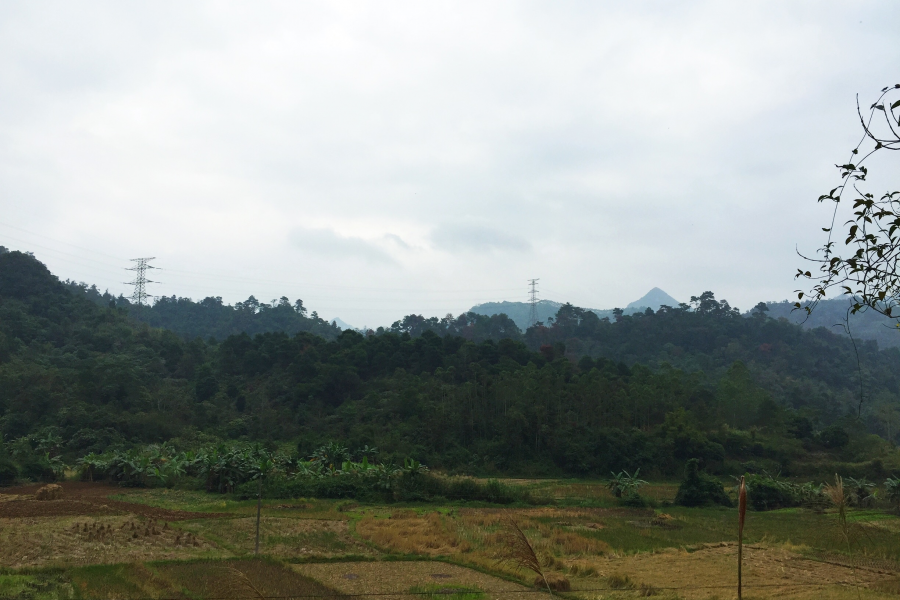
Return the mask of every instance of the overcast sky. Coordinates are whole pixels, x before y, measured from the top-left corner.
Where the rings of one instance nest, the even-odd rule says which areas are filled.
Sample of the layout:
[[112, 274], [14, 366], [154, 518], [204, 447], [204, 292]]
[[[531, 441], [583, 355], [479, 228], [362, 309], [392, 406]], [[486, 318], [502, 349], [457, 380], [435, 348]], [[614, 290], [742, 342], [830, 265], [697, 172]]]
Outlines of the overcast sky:
[[540, 278], [541, 297], [596, 308], [622, 307], [657, 285], [681, 302], [708, 289], [745, 310], [761, 300], [785, 299], [797, 286], [795, 246], [812, 252], [819, 244], [829, 211], [815, 200], [838, 182], [834, 163], [843, 162], [859, 136], [854, 95], [869, 105], [881, 87], [900, 82], [900, 3], [896, 2], [430, 2], [5, 2], [0, 5], [0, 245], [33, 252], [58, 275], [128, 294], [129, 258], [156, 256], [151, 294], [243, 299], [302, 298], [310, 310], [360, 326], [386, 325], [408, 313], [443, 316], [485, 301], [525, 300], [528, 278]]

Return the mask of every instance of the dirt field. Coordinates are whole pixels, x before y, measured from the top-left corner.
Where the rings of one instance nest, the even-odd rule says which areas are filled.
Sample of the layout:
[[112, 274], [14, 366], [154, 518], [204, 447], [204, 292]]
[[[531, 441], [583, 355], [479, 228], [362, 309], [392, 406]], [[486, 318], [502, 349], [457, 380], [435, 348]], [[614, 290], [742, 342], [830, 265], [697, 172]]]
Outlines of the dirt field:
[[[365, 506], [322, 500], [275, 501], [264, 507], [259, 548], [269, 562], [313, 578], [343, 594], [367, 592], [426, 600], [464, 588], [483, 590], [488, 598], [530, 599], [537, 592], [530, 584], [535, 576], [499, 559], [508, 547], [510, 519], [521, 528], [550, 575], [570, 581], [573, 599], [588, 600], [649, 595], [690, 600], [733, 597], [736, 572], [733, 510], [668, 508], [670, 515], [649, 509], [565, 507], [498, 508]], [[189, 587], [191, 569], [209, 570], [209, 587], [228, 563], [252, 557], [255, 535], [255, 504], [193, 492], [162, 490], [126, 490], [106, 484], [64, 483], [62, 500], [36, 501], [37, 485], [0, 489], [0, 568], [61, 567], [59, 586], [81, 572], [88, 588], [101, 581], [107, 591], [91, 597], [176, 597]], [[896, 598], [900, 592], [900, 554], [897, 550], [900, 521], [892, 514], [876, 511], [853, 511], [854, 552], [840, 555], [833, 514], [786, 510], [751, 514], [744, 557], [745, 598], [865, 600]], [[394, 562], [385, 553], [433, 557], [438, 561]], [[231, 511], [222, 513], [181, 511], [180, 506]], [[290, 589], [290, 577], [277, 587]], [[521, 580], [526, 586], [512, 583], [503, 577]]]
[[44, 501], [33, 499], [40, 484], [0, 489], [0, 566], [13, 568], [51, 566], [65, 566], [153, 560], [164, 560], [232, 556], [230, 552], [192, 532], [182, 530], [175, 524], [191, 519], [206, 519], [215, 520], [227, 514], [193, 512], [165, 509], [106, 498], [112, 494], [122, 494], [122, 488], [98, 483], [63, 482], [63, 499]]
[[120, 514], [132, 514], [156, 520], [175, 521], [202, 518], [213, 518], [230, 515], [214, 513], [200, 513], [165, 509], [117, 500], [111, 500], [107, 496], [123, 493], [123, 488], [99, 483], [77, 482], [62, 482], [63, 498], [59, 500], [47, 501], [36, 501], [33, 494], [44, 484], [36, 484], [7, 488], [0, 488], [0, 518], [9, 518]]
[[439, 584], [449, 591], [456, 587], [476, 588], [485, 592], [485, 597], [494, 600], [521, 600], [525, 598], [549, 598], [549, 594], [533, 593], [533, 589], [470, 569], [445, 563], [424, 561], [420, 562], [369, 562], [293, 565], [295, 570], [341, 592], [349, 594], [374, 593], [382, 600], [409, 600], [420, 596], [389, 595], [393, 592], [408, 591], [413, 588]]

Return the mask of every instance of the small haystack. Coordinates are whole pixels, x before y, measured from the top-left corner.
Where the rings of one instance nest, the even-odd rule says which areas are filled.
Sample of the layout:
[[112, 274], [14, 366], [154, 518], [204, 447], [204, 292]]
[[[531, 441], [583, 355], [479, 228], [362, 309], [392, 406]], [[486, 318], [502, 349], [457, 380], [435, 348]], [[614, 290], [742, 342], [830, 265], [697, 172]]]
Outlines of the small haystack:
[[63, 494], [62, 486], [55, 484], [49, 484], [37, 490], [35, 494], [35, 499], [41, 501], [57, 500], [62, 498]]

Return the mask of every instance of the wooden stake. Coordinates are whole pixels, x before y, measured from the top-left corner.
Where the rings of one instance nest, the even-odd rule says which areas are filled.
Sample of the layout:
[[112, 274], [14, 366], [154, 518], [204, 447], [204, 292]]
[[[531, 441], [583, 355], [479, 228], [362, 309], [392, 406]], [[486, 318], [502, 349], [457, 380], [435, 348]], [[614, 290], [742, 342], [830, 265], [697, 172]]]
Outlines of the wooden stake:
[[260, 525], [261, 503], [262, 487], [262, 477], [260, 476], [258, 480], [258, 502], [257, 507], [256, 526], [255, 549], [255, 554], [258, 555], [259, 553]]
[[742, 599], [742, 556], [743, 532], [745, 520], [747, 499], [745, 483], [745, 478], [741, 475], [739, 490], [739, 518], [738, 541], [738, 585], [737, 594], [738, 600]]

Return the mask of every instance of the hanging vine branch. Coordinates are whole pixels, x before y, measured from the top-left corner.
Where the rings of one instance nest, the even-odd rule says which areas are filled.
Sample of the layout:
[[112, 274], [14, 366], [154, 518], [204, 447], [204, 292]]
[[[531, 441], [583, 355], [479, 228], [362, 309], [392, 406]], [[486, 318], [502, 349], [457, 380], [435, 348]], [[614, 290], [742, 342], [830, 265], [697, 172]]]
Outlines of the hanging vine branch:
[[[857, 96], [857, 111], [864, 133], [845, 164], [835, 165], [840, 171], [842, 183], [818, 198], [819, 202], [831, 201], [835, 205], [830, 226], [822, 229], [828, 234], [826, 243], [812, 257], [797, 253], [816, 266], [811, 270], [798, 269], [795, 278], [808, 280], [812, 286], [806, 290], [796, 290], [798, 300], [794, 306], [809, 313], [831, 292], [838, 291], [851, 297], [851, 314], [871, 309], [890, 318], [900, 318], [900, 280], [897, 275], [897, 267], [900, 260], [900, 191], [887, 191], [878, 199], [864, 189], [869, 173], [865, 161], [880, 151], [900, 150], [900, 84], [883, 89], [865, 117]], [[852, 201], [853, 217], [843, 224], [844, 248], [837, 246], [834, 239], [839, 206], [842, 201]], [[801, 304], [805, 297], [808, 301], [805, 306]]]

